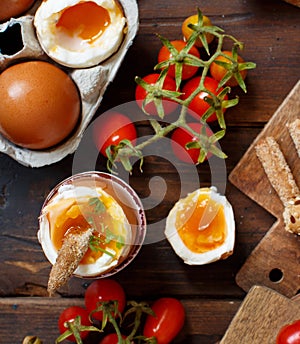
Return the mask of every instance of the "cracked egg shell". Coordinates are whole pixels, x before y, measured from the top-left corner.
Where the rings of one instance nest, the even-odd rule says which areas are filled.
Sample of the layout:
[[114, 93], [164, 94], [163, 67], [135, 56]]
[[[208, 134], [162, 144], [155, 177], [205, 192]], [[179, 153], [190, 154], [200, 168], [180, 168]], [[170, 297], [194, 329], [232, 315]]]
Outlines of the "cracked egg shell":
[[48, 0], [42, 2], [35, 15], [34, 22], [38, 39], [43, 49], [47, 55], [57, 62], [63, 65], [74, 68], [82, 68], [94, 66], [105, 60], [118, 50], [123, 38], [126, 21], [121, 6], [114, 0], [63, 0], [59, 1], [55, 0]]
[[185, 198], [179, 200], [170, 211], [166, 221], [165, 234], [169, 242], [178, 256], [182, 258], [185, 263], [191, 265], [204, 265], [221, 259], [225, 259], [233, 253], [235, 238], [235, 224], [233, 210], [231, 205], [228, 201], [225, 196], [220, 195], [215, 187], [209, 188], [201, 188], [191, 193]]

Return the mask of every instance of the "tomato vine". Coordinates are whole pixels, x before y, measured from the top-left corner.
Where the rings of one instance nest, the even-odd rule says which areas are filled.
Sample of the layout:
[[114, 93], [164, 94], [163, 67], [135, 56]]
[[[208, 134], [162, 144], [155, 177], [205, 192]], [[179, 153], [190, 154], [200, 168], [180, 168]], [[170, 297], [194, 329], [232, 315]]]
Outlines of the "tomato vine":
[[[219, 27], [212, 25], [207, 25], [207, 19], [198, 8], [198, 20], [196, 24], [187, 24], [193, 32], [186, 41], [186, 46], [180, 51], [165, 37], [158, 35], [162, 43], [171, 53], [170, 58], [157, 64], [153, 69], [160, 72], [159, 77], [155, 83], [148, 83], [138, 76], [135, 79], [136, 83], [147, 91], [141, 108], [145, 114], [150, 115], [147, 111], [147, 105], [153, 102], [160, 120], [152, 118], [148, 121], [154, 130], [154, 134], [137, 145], [133, 145], [129, 140], [123, 140], [118, 145], [107, 147], [106, 152], [108, 158], [107, 167], [112, 173], [117, 167], [115, 162], [120, 162], [127, 171], [131, 172], [133, 167], [130, 158], [137, 157], [140, 161], [140, 168], [143, 163], [143, 149], [170, 133], [177, 128], [184, 128], [198, 141], [192, 143], [201, 149], [196, 164], [202, 163], [209, 154], [224, 159], [228, 156], [215, 144], [226, 135], [226, 125], [223, 112], [228, 108], [237, 106], [239, 98], [228, 99], [228, 95], [231, 91], [231, 87], [225, 85], [227, 81], [234, 78], [238, 86], [246, 93], [247, 89], [244, 80], [245, 71], [256, 67], [255, 63], [251, 62], [240, 61], [238, 51], [243, 49], [243, 44], [233, 36], [227, 34]], [[202, 131], [197, 133], [187, 124], [187, 114], [190, 103], [201, 92], [206, 92], [207, 96], [203, 100], [208, 103], [208, 108], [199, 121], [201, 125], [205, 127], [211, 116], [216, 115], [219, 129], [208, 138]], [[193, 92], [187, 97], [183, 98], [180, 89], [183, 80], [182, 75], [184, 65], [202, 68], [199, 84]], [[219, 94], [215, 94], [205, 87], [205, 81], [209, 73], [210, 67], [213, 63], [222, 66], [226, 71], [224, 76], [218, 83]], [[176, 102], [181, 108], [178, 117], [174, 122], [164, 125], [159, 122], [165, 118], [164, 101]], [[176, 91], [171, 91], [162, 87], [171, 67], [175, 70]], [[190, 54], [190, 49], [200, 40], [208, 56], [207, 60]], [[232, 42], [232, 55], [226, 55], [222, 52], [225, 38]], [[214, 52], [210, 51], [209, 44], [207, 40], [208, 34], [218, 41]], [[226, 56], [228, 63], [218, 62], [218, 58]], [[187, 149], [192, 145], [187, 143]]]
[[[77, 306], [70, 306], [61, 311], [58, 321], [58, 326], [60, 334], [56, 339], [54, 343], [58, 344], [68, 340], [73, 343], [82, 344], [87, 340], [90, 332], [94, 332], [95, 338], [98, 338], [100, 344], [106, 344], [110, 343], [117, 344], [155, 344], [170, 343], [181, 331], [185, 321], [185, 310], [183, 304], [178, 300], [172, 297], [164, 297], [156, 299], [151, 305], [148, 302], [131, 300], [126, 302], [126, 294], [121, 284], [114, 280], [108, 279], [94, 280], [87, 288], [84, 296], [85, 302], [85, 307]], [[42, 340], [36, 336], [26, 336], [23, 341], [23, 344], [43, 344]]]

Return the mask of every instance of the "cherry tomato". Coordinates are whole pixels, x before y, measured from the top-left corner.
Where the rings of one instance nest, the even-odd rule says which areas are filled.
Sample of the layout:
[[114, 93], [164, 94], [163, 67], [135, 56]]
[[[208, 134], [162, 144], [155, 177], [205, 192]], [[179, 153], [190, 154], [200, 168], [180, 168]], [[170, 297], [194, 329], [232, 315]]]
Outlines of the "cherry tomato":
[[[118, 310], [121, 314], [125, 308], [126, 302], [126, 297], [125, 292], [123, 288], [117, 281], [109, 279], [100, 279], [102, 280], [97, 280], [91, 283], [86, 290], [85, 295], [85, 305], [89, 313], [97, 309], [98, 302], [107, 301], [118, 301]], [[102, 320], [103, 316], [102, 310], [92, 314], [93, 319]]]
[[[203, 116], [210, 106], [204, 99], [206, 97], [211, 97], [207, 92], [201, 91], [194, 98], [190, 103], [188, 108], [193, 111], [189, 112], [195, 118], [199, 119], [199, 116]], [[182, 98], [185, 99], [189, 97], [195, 90], [199, 85], [201, 76], [197, 76], [189, 80], [183, 87], [182, 91], [183, 93]], [[213, 94], [218, 95], [223, 89], [221, 86], [218, 90], [218, 82], [214, 79], [210, 77], [206, 77], [204, 81], [204, 85], [206, 89], [213, 93]], [[212, 122], [218, 120], [214, 112], [207, 120], [207, 122]], [[226, 100], [229, 99], [227, 95], [223, 98]], [[222, 111], [225, 112], [225, 109]]]
[[[227, 71], [225, 68], [213, 62], [210, 66], [210, 73], [213, 78], [218, 81], [220, 81], [225, 75]], [[237, 80], [233, 77], [231, 77], [226, 83], [226, 85], [231, 86], [237, 86], [238, 84]], [[223, 56], [218, 56], [215, 60], [233, 64], [231, 63], [233, 62]], [[244, 80], [247, 74], [247, 70], [242, 70], [241, 69], [240, 74], [241, 75], [243, 80]], [[243, 63], [244, 59], [238, 55], [237, 59], [238, 63]], [[228, 57], [232, 57], [232, 52], [230, 51], [223, 51], [224, 54], [230, 56]]]
[[[186, 64], [183, 64], [182, 73], [182, 80], [185, 80], [190, 78], [196, 74], [199, 68], [195, 66], [191, 66]], [[158, 62], [160, 63], [166, 60], [167, 60], [171, 59], [173, 55], [172, 54], [165, 45], [160, 50], [158, 56]], [[179, 52], [184, 48], [186, 47], [186, 43], [184, 41], [180, 40], [173, 40], [175, 41], [171, 41], [171, 43], [176, 49]], [[191, 48], [188, 53], [197, 57], [198, 58], [200, 58], [200, 54], [196, 47], [191, 47]], [[175, 78], [175, 65], [171, 65], [168, 71], [168, 75], [173, 78]]]
[[285, 325], [279, 332], [276, 339], [276, 344], [300, 344], [300, 320], [298, 320], [290, 324]]
[[[147, 91], [141, 86], [137, 85], [135, 92], [135, 97], [136, 101], [140, 108], [142, 108], [143, 102], [147, 95]], [[173, 101], [168, 100], [164, 100], [164, 105], [163, 103], [164, 111], [165, 115], [169, 114], [174, 111], [177, 107], [179, 105]], [[164, 89], [172, 91], [176, 91], [176, 85], [175, 80], [167, 75], [164, 81], [163, 88]], [[158, 79], [159, 75], [158, 73], [153, 73], [143, 77], [143, 80], [151, 85], [155, 84]], [[145, 107], [146, 112], [152, 115], [157, 115], [157, 111], [155, 106], [153, 102], [148, 103]]]
[[155, 336], [157, 340], [157, 344], [167, 344], [171, 342], [178, 334], [181, 330], [184, 324], [185, 318], [185, 311], [183, 306], [181, 302], [174, 298], [160, 298], [154, 302], [151, 308], [154, 312], [156, 316], [148, 315], [146, 319], [145, 324], [143, 331], [143, 335], [148, 338]]
[[[104, 337], [99, 343], [100, 344], [118, 344], [118, 337], [116, 333], [111, 333], [113, 334], [109, 334]], [[122, 338], [125, 339], [126, 337], [122, 335]]]
[[[198, 139], [185, 129], [179, 127], [172, 132], [171, 141], [171, 145], [174, 153], [178, 159], [184, 162], [189, 163], [196, 164], [200, 153], [200, 149], [196, 148], [187, 149], [185, 146], [188, 142], [192, 142]], [[200, 133], [203, 126], [199, 123], [194, 122], [190, 123], [187, 123], [189, 127], [191, 127], [195, 132]], [[212, 135], [212, 131], [208, 128], [206, 128], [206, 132], [208, 136]], [[208, 154], [207, 158], [212, 154]]]
[[[190, 16], [184, 20], [181, 30], [185, 40], [188, 40], [194, 31], [187, 26], [190, 24], [194, 24], [195, 26], [198, 22], [198, 15], [196, 14], [191, 16]], [[210, 20], [207, 16], [203, 15], [203, 25], [206, 26], [212, 26], [212, 24]], [[207, 33], [205, 34], [208, 45], [209, 44], [210, 44], [214, 38], [214, 35], [210, 34], [211, 33]], [[203, 45], [200, 39], [198, 37], [195, 43], [195, 45], [198, 47], [202, 47]]]
[[127, 139], [131, 141], [134, 146], [137, 137], [137, 133], [133, 123], [128, 117], [120, 113], [116, 112], [109, 112], [102, 115], [98, 117], [94, 123], [93, 131], [93, 135], [96, 146], [103, 156], [107, 157], [106, 150], [110, 145], [117, 145], [121, 140]]
[[[78, 316], [82, 317], [81, 318], [81, 325], [87, 326], [91, 326], [91, 322], [89, 318], [89, 314], [87, 310], [81, 307], [77, 306], [72, 306], [63, 310], [63, 311], [60, 315], [58, 322], [58, 324], [59, 330], [61, 334], [65, 332], [68, 328], [65, 325], [66, 322], [74, 322], [75, 318]], [[82, 339], [86, 338], [89, 332], [87, 331], [83, 331], [79, 333]], [[73, 342], [76, 342], [75, 336], [71, 335], [66, 339]]]

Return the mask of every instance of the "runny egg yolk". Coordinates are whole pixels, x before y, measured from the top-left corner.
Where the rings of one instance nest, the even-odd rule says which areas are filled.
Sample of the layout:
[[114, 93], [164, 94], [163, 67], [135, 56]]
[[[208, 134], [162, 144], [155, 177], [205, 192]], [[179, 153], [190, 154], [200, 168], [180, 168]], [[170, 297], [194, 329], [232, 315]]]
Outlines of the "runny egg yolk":
[[226, 222], [223, 205], [216, 202], [209, 197], [209, 195], [204, 194], [200, 195], [195, 203], [190, 197], [187, 197], [184, 206], [177, 211], [176, 218], [176, 228], [181, 239], [187, 248], [196, 253], [203, 253], [217, 248], [225, 242], [227, 230]]
[[[106, 252], [118, 258], [120, 249], [122, 248], [124, 244], [122, 234], [119, 233], [119, 221], [115, 219], [106, 211], [99, 213], [95, 212], [93, 208], [88, 202], [83, 203], [79, 203], [75, 200], [69, 199], [67, 200], [63, 200], [52, 206], [52, 208], [47, 215], [50, 226], [51, 240], [57, 251], [61, 248], [65, 235], [71, 231], [84, 231], [93, 225], [94, 231], [93, 230], [94, 242], [94, 249], [89, 248], [79, 264], [92, 264]], [[106, 208], [109, 206], [111, 199], [104, 196], [100, 198]], [[115, 251], [115, 254], [110, 253]]]
[[57, 23], [56, 22], [56, 26], [61, 33], [72, 37], [76, 36], [83, 40], [87, 41], [91, 43], [101, 35], [110, 24], [111, 20], [108, 11], [104, 8], [91, 1], [87, 2], [80, 2], [76, 5], [67, 8], [63, 10]]

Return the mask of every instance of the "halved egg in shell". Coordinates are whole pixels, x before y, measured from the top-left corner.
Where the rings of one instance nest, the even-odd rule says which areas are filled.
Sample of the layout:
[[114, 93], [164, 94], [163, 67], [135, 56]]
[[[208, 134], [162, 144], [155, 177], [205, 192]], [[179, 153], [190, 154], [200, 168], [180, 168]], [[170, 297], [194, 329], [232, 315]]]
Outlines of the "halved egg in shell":
[[191, 265], [201, 265], [210, 263], [221, 259], [225, 259], [233, 253], [235, 238], [235, 226], [234, 215], [232, 207], [225, 196], [220, 195], [215, 187], [209, 188], [200, 188], [190, 194], [185, 198], [179, 200], [171, 210], [166, 221], [165, 234], [167, 238], [177, 255], [182, 258], [185, 263]]
[[42, 2], [35, 15], [34, 22], [38, 39], [43, 49], [47, 55], [57, 62], [63, 65], [74, 68], [82, 68], [94, 66], [105, 60], [118, 50], [123, 38], [126, 22], [121, 6], [116, 0], [48, 0]]

